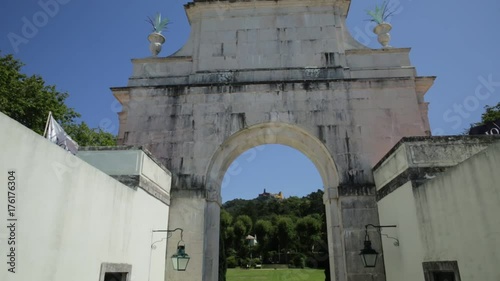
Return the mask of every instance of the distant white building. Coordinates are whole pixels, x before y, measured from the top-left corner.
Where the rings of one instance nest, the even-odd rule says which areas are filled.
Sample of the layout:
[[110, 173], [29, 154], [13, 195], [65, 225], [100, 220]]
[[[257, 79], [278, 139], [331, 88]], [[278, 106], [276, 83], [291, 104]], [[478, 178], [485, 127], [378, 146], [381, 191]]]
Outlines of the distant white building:
[[251, 235], [247, 235], [247, 237], [245, 238], [248, 244], [248, 245], [252, 246], [256, 246], [258, 242], [257, 241], [257, 235], [253, 236]]

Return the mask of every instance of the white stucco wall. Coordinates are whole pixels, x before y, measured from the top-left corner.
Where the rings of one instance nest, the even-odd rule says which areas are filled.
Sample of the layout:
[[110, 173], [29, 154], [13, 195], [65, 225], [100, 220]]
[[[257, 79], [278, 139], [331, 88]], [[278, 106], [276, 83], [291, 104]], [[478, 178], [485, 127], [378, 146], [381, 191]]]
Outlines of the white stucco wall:
[[462, 280], [500, 280], [500, 253], [500, 175], [499, 171], [500, 155], [500, 143], [496, 143], [426, 184], [418, 188], [414, 192], [420, 231], [425, 253], [424, 261], [440, 261], [457, 260]]
[[420, 237], [415, 203], [412, 190], [411, 182], [408, 182], [378, 202], [380, 225], [397, 225], [397, 228], [383, 228], [381, 232], [399, 240], [399, 246], [394, 245], [395, 240], [386, 237], [382, 237], [383, 255], [386, 271], [386, 281], [393, 281], [401, 280], [410, 281], [423, 281], [424, 277], [422, 269], [422, 260], [424, 255], [422, 243]]
[[399, 238], [400, 247], [394, 247], [391, 240], [382, 237], [387, 277], [387, 281], [403, 280], [408, 281], [424, 281], [422, 262], [457, 261], [461, 280], [500, 280], [500, 256], [499, 252], [500, 246], [500, 174], [497, 169], [500, 162], [500, 143], [497, 142], [463, 162], [447, 170], [432, 180], [416, 188], [412, 188], [411, 183], [408, 182], [379, 201], [378, 206], [381, 225], [398, 224], [397, 229], [384, 229], [383, 233]]
[[[157, 243], [158, 248], [152, 252], [151, 278], [148, 278], [150, 257], [151, 229], [166, 229], [168, 225], [168, 206], [158, 200], [139, 188], [135, 190], [119, 182], [0, 113], [0, 131], [9, 133], [0, 135], [0, 211], [0, 280], [38, 280], [42, 281], [73, 280], [99, 280], [101, 262], [132, 264], [132, 280], [164, 280], [165, 250], [166, 242]], [[8, 272], [7, 255], [6, 249], [10, 232], [7, 228], [7, 172], [11, 170], [15, 170], [16, 182], [15, 240], [16, 262], [15, 273]], [[152, 241], [160, 240], [166, 235], [156, 234]]]

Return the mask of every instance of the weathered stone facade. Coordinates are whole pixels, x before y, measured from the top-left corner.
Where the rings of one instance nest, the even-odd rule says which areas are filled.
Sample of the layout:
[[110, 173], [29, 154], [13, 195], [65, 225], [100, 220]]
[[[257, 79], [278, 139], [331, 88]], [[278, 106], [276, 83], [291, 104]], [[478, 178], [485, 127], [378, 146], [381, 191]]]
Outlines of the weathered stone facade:
[[[191, 28], [190, 39], [183, 48], [169, 57], [133, 59], [133, 73], [127, 86], [112, 88], [114, 94], [121, 103], [119, 140], [122, 144], [146, 146], [173, 174], [170, 221], [172, 227], [183, 227], [192, 260], [188, 269], [191, 280], [217, 281], [220, 190], [224, 174], [233, 160], [246, 150], [258, 145], [277, 143], [291, 146], [307, 155], [316, 166], [323, 180], [327, 215], [330, 260], [332, 280], [385, 280], [382, 262], [374, 269], [363, 269], [358, 255], [362, 244], [365, 223], [378, 223], [372, 167], [401, 137], [411, 135], [424, 136], [429, 134], [425, 93], [434, 81], [434, 77], [418, 77], [409, 60], [409, 48], [397, 48], [373, 50], [361, 45], [350, 36], [345, 24], [350, 1], [344, 0], [223, 1], [213, 2], [199, 0], [185, 5]], [[167, 280], [181, 280], [182, 275], [167, 270]], [[168, 257], [176, 246], [169, 243]], [[375, 238], [374, 246], [380, 249], [380, 240]]]

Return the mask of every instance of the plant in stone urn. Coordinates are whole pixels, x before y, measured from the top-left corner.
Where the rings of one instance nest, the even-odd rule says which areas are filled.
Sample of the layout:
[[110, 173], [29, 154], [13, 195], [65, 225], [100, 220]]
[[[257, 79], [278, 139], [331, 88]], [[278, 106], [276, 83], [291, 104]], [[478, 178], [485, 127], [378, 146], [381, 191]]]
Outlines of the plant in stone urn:
[[157, 56], [160, 53], [162, 46], [166, 39], [165, 38], [161, 33], [167, 26], [170, 23], [168, 18], [161, 19], [161, 13], [157, 13], [154, 19], [150, 17], [148, 17], [147, 22], [151, 24], [153, 28], [152, 32], [148, 37], [149, 42], [150, 40], [150, 45], [149, 47], [151, 52], [153, 56]]
[[384, 1], [381, 6], [376, 5], [374, 10], [367, 11], [367, 14], [371, 16], [370, 21], [377, 23], [373, 31], [374, 33], [378, 35], [378, 42], [385, 48], [390, 47], [389, 42], [391, 38], [389, 32], [392, 28], [391, 24], [386, 22], [387, 18], [391, 16], [395, 12], [389, 10], [387, 1]]

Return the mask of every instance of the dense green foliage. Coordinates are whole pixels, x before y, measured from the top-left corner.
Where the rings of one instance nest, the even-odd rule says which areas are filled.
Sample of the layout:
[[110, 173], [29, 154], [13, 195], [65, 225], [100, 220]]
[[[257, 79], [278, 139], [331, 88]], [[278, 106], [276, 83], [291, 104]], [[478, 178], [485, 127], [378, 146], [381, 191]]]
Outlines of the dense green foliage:
[[[224, 241], [225, 253], [227, 260], [227, 266], [231, 268], [239, 266], [244, 267], [259, 264], [287, 264], [291, 267], [305, 267], [324, 268], [327, 263], [326, 234], [325, 217], [323, 199], [323, 191], [319, 190], [301, 198], [291, 197], [282, 200], [271, 197], [260, 197], [250, 200], [236, 199], [225, 203], [221, 211], [221, 237]], [[258, 243], [251, 247], [245, 239], [247, 235], [256, 236]]]
[[50, 111], [57, 122], [61, 124], [67, 133], [81, 146], [101, 146], [116, 145], [116, 137], [109, 133], [105, 132], [99, 128], [95, 129], [91, 129], [84, 122], [76, 123], [74, 119], [81, 116], [75, 110], [65, 105], [65, 101], [69, 94], [58, 92], [54, 86], [46, 85], [44, 80], [39, 76], [35, 75], [31, 76], [21, 73], [22, 63], [11, 55], [2, 56], [0, 53], [0, 111], [24, 125], [39, 134], [43, 134], [49, 112]]
[[71, 108], [69, 108], [63, 103], [68, 96], [68, 93], [63, 93], [57, 92], [54, 86], [47, 86], [41, 77], [34, 75], [29, 77], [20, 71], [23, 64], [10, 55], [0, 56], [0, 111], [11, 117], [27, 127], [40, 134], [43, 134], [48, 114], [51, 110], [55, 119], [63, 125], [71, 124], [75, 118], [81, 116]]
[[492, 122], [500, 119], [500, 101], [497, 105], [493, 106], [485, 106], [485, 111], [482, 115], [481, 118], [481, 122], [480, 122], [476, 125], [482, 125], [488, 122]]
[[91, 128], [84, 122], [77, 124], [67, 124], [64, 128], [67, 133], [81, 146], [112, 146], [116, 145], [116, 136], [104, 131], [100, 128]]
[[465, 130], [461, 133], [464, 134], [468, 134], [470, 129], [470, 128], [478, 126], [485, 125], [490, 122], [492, 122], [500, 119], [500, 101], [497, 105], [491, 106], [486, 105], [484, 108], [486, 110], [482, 113], [481, 117], [481, 121], [475, 123], [471, 123], [469, 128], [463, 129]]

